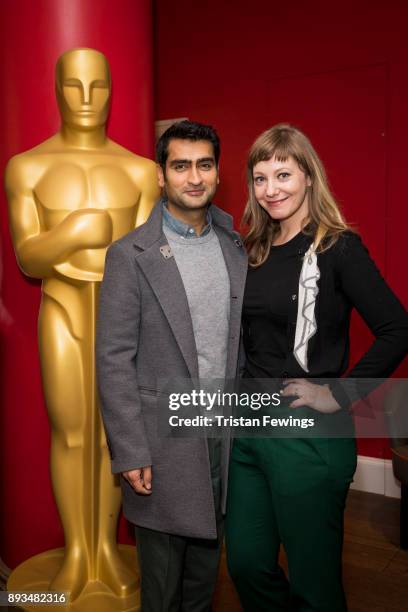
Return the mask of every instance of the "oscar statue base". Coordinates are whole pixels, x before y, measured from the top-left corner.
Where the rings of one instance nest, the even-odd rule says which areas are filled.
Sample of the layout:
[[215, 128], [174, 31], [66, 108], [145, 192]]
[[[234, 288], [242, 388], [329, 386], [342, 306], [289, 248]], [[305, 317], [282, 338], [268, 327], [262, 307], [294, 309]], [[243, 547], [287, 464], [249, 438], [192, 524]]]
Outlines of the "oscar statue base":
[[[72, 602], [67, 605], [55, 604], [42, 605], [18, 604], [20, 608], [26, 611], [35, 612], [67, 611], [72, 612], [140, 612], [140, 582], [138, 578], [136, 591], [125, 597], [118, 597], [103, 583], [99, 581], [89, 581], [79, 596]], [[61, 548], [48, 551], [32, 557], [21, 564], [11, 573], [7, 583], [7, 591], [44, 592], [49, 591], [49, 586], [62, 564], [65, 550]], [[122, 558], [130, 570], [137, 576], [137, 562], [135, 546], [119, 545], [118, 548]]]

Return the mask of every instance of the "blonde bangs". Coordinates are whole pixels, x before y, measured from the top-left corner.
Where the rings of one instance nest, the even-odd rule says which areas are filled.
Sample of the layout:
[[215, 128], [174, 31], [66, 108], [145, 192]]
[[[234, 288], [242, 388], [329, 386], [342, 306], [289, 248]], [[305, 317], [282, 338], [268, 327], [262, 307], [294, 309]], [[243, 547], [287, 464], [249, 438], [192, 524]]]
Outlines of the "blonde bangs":
[[[294, 142], [286, 134], [284, 129], [281, 131], [276, 131], [272, 128], [261, 134], [251, 147], [248, 160], [248, 168], [252, 170], [254, 166], [260, 162], [274, 158], [280, 162], [285, 162], [289, 157], [293, 157], [303, 169], [301, 152]], [[283, 123], [282, 128], [286, 127]]]

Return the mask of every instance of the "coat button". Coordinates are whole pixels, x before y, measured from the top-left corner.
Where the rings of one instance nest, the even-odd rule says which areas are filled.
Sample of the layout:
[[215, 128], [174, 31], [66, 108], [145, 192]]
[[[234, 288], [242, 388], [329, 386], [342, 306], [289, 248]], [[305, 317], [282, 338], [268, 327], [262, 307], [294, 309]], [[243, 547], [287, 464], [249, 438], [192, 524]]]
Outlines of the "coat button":
[[291, 297], [292, 301], [295, 301], [297, 299], [297, 295], [295, 294], [294, 293]]

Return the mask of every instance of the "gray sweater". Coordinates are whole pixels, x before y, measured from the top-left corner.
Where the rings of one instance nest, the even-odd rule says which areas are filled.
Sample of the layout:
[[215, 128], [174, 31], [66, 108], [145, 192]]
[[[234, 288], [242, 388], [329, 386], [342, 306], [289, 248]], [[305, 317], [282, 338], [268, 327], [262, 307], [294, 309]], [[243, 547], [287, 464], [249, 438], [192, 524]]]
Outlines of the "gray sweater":
[[230, 289], [228, 273], [217, 235], [212, 227], [204, 236], [184, 238], [164, 224], [164, 231], [175, 259], [185, 288], [191, 316], [198, 357], [199, 379], [223, 379], [225, 375], [229, 320]]

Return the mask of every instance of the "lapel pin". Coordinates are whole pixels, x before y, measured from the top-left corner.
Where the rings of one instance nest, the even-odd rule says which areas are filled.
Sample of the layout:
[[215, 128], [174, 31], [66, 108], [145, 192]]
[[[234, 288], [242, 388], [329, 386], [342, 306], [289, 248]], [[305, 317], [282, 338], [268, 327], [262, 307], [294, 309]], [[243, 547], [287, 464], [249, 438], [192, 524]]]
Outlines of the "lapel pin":
[[168, 259], [174, 256], [169, 245], [165, 245], [160, 247], [160, 251], [162, 255], [165, 259]]

